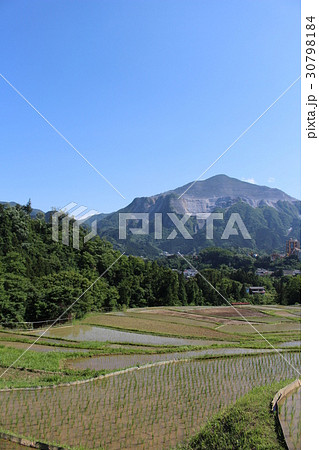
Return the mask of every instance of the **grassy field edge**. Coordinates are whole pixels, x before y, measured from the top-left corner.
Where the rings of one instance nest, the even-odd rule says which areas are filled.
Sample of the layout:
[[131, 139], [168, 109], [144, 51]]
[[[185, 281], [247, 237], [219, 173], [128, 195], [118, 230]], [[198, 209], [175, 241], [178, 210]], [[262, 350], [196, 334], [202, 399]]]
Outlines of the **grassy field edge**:
[[236, 403], [213, 416], [203, 427], [200, 431], [187, 442], [177, 447], [176, 449], [183, 450], [212, 450], [216, 449], [231, 450], [241, 449], [242, 450], [256, 448], [266, 450], [272, 450], [287, 449], [283, 434], [277, 418], [271, 409], [271, 402], [277, 391], [294, 380], [289, 379], [280, 382], [260, 387], [254, 389], [244, 396], [239, 399]]

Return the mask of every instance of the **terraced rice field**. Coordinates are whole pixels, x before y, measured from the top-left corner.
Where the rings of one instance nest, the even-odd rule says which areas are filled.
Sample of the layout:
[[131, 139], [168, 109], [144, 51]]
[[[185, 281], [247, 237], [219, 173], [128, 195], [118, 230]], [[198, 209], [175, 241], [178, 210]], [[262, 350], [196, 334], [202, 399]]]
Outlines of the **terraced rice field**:
[[[150, 345], [197, 345], [221, 342], [230, 343], [237, 343], [245, 340], [260, 339], [255, 330], [231, 307], [182, 307], [178, 308], [147, 308], [118, 313], [96, 314], [91, 314], [78, 324], [72, 326], [68, 325], [51, 329], [46, 334], [41, 340], [43, 344], [47, 338], [56, 338], [77, 341], [93, 341]], [[293, 332], [297, 337], [300, 330], [300, 323], [297, 308], [292, 313], [286, 309], [276, 307], [248, 306], [236, 306], [237, 310], [262, 333]], [[21, 334], [15, 333], [0, 333], [0, 339], [5, 340], [6, 335], [13, 339], [21, 338]], [[27, 332], [34, 335], [41, 331]]]
[[252, 354], [256, 353], [273, 352], [274, 350], [245, 349], [240, 348], [216, 348], [206, 350], [179, 352], [174, 353], [152, 354], [145, 355], [143, 354], [121, 355], [101, 356], [94, 356], [87, 358], [80, 358], [69, 360], [67, 364], [67, 368], [77, 369], [108, 370], [116, 370], [161, 361], [171, 361], [206, 356], [235, 355]]
[[[5, 376], [6, 382], [11, 383], [22, 380], [25, 382], [35, 381], [39, 381], [44, 377], [48, 375], [45, 373], [35, 372], [27, 370], [17, 369], [12, 368], [7, 372]], [[3, 371], [2, 367], [0, 368], [0, 375]]]
[[[301, 324], [297, 322], [288, 322], [290, 323], [283, 322], [285, 323], [267, 324], [254, 324], [255, 328], [262, 333], [280, 332], [301, 331]], [[226, 325], [221, 327], [220, 330], [226, 333], [245, 333], [243, 334], [252, 333], [257, 333], [250, 325], [246, 323], [242, 323], [241, 325]]]
[[9, 440], [1, 439], [0, 437], [0, 449], [3, 450], [21, 450], [26, 449], [26, 447], [16, 443], [8, 441]]
[[175, 346], [182, 345], [180, 346], [191, 345], [210, 345], [215, 341], [209, 340], [200, 340], [172, 337], [122, 331], [109, 328], [86, 325], [75, 325], [73, 326], [50, 329], [47, 333], [48, 336], [61, 338], [69, 340], [82, 342], [89, 341], [111, 342], [124, 343], [131, 343], [149, 345], [170, 345]]
[[300, 333], [300, 322], [298, 316], [282, 308], [236, 306], [236, 310], [231, 307], [161, 308], [147, 308], [139, 310], [131, 310], [125, 313], [117, 314], [93, 314], [84, 319], [83, 323], [119, 329], [165, 335], [170, 336], [178, 336], [190, 338], [209, 339], [222, 342], [237, 342], [249, 339], [246, 334], [257, 335], [256, 331], [247, 321], [251, 322], [261, 333], [293, 332]]
[[109, 314], [97, 314], [84, 319], [83, 323], [88, 323], [94, 325], [99, 325], [107, 327], [112, 327], [143, 332], [148, 332], [160, 334], [167, 334], [182, 337], [192, 337], [223, 340], [228, 338], [224, 334], [214, 330], [217, 323], [202, 323], [199, 321], [195, 321], [196, 325], [190, 325], [183, 317], [181, 321], [174, 317], [171, 317], [170, 321], [162, 320], [162, 314], [156, 314], [155, 317], [145, 318], [145, 313], [142, 319], [139, 314], [132, 315], [120, 316]]
[[201, 325], [205, 327], [214, 328], [220, 323], [216, 318], [211, 317], [207, 317], [199, 315], [191, 314], [187, 312], [174, 310], [172, 309], [168, 310], [162, 309], [163, 310], [150, 309], [137, 312], [130, 312], [125, 313], [131, 317], [143, 318], [143, 319], [163, 322], [179, 324], [179, 323], [188, 325], [197, 326]]
[[[86, 349], [82, 349], [82, 350], [64, 347], [53, 346], [39, 345], [36, 344], [32, 346], [32, 351], [48, 353], [46, 352], [58, 352], [73, 353], [81, 351], [81, 352], [85, 352], [89, 351]], [[30, 343], [26, 343], [10, 341], [0, 341], [0, 348], [3, 347], [8, 347], [20, 349], [27, 349], [30, 345]]]
[[[1, 391], [0, 428], [41, 442], [57, 442], [61, 445], [87, 449], [165, 449], [176, 445], [198, 430], [212, 414], [231, 403], [256, 386], [296, 377], [294, 369], [262, 339], [258, 333], [230, 307], [176, 307], [170, 308], [147, 308], [115, 313], [89, 315], [83, 321], [51, 329], [18, 363], [24, 370], [11, 368], [1, 380], [2, 386], [30, 386], [45, 385], [45, 388]], [[299, 309], [257, 306], [238, 307], [242, 314], [278, 348], [300, 345]], [[0, 370], [12, 363], [42, 330], [23, 332], [0, 332]], [[291, 352], [286, 348], [284, 355], [299, 371], [300, 352]], [[0, 449], [13, 449], [21, 446], [0, 439]], [[66, 385], [60, 383], [77, 380], [86, 379], [85, 383]], [[42, 369], [38, 373], [30, 369]], [[101, 376], [90, 381], [87, 378]]]
[[279, 408], [279, 417], [281, 425], [289, 450], [299, 450], [301, 447], [301, 387], [295, 391], [291, 393], [281, 401], [278, 402]]
[[[111, 375], [105, 378], [71, 386], [61, 386], [54, 388], [27, 390], [9, 390], [1, 393], [2, 405], [0, 412], [0, 428], [7, 429], [17, 433], [44, 441], [53, 441], [72, 446], [82, 446], [86, 448], [131, 449], [162, 449], [171, 447], [196, 431], [211, 415], [222, 407], [232, 402], [256, 386], [294, 377], [296, 372], [277, 354], [262, 355], [186, 362], [162, 363], [154, 367], [146, 368]], [[285, 357], [291, 364], [299, 369], [300, 363], [300, 353], [286, 353]]]
[[283, 348], [292, 347], [300, 347], [301, 345], [301, 341], [292, 341], [290, 342], [286, 342], [281, 344], [282, 349]]
[[[243, 319], [240, 314], [230, 307], [204, 307], [188, 308], [190, 307], [182, 309], [172, 308], [167, 310], [163, 309], [160, 310], [146, 309], [141, 312], [134, 313], [135, 316], [147, 318], [149, 320], [153, 319], [154, 320], [166, 321], [176, 323], [180, 319], [187, 323], [197, 326], [202, 326], [206, 327], [210, 325], [214, 328], [221, 324], [230, 323], [238, 323], [240, 324]], [[245, 309], [244, 308], [240, 309], [238, 309], [244, 317], [255, 317], [252, 319], [256, 320], [263, 317], [267, 318], [267, 315], [257, 310]], [[130, 311], [128, 314], [133, 315]]]
[[241, 318], [237, 311], [240, 311], [241, 314], [247, 318], [253, 316], [257, 317], [260, 316], [262, 317], [265, 314], [258, 309], [255, 309], [250, 307], [240, 306], [233, 308], [226, 306], [219, 306], [217, 307], [203, 307], [186, 310], [190, 314], [198, 314], [207, 316], [229, 318]]

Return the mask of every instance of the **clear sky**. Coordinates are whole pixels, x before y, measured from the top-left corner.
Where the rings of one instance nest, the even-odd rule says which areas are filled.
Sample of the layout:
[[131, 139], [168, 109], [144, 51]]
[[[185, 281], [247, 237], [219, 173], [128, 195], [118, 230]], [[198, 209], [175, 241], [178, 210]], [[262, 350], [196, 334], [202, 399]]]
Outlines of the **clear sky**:
[[[0, 137], [1, 159], [0, 200], [25, 203], [30, 196], [33, 206], [45, 210], [74, 202], [102, 212], [110, 212], [126, 206], [133, 198], [155, 194], [183, 185], [195, 179], [300, 75], [300, 2], [296, 0], [161, 0], [53, 0], [5, 1], [0, 2], [0, 48], [1, 72], [125, 197], [125, 201], [45, 123], [5, 82], [0, 78]], [[300, 199], [300, 81], [207, 173], [204, 179], [220, 173], [281, 189]]]

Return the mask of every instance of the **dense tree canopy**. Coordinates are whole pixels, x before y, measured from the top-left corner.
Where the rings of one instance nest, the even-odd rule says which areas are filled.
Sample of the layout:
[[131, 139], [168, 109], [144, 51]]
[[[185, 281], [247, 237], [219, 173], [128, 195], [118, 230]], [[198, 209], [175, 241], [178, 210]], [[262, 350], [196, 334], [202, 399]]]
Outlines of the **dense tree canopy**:
[[[200, 275], [186, 280], [182, 272], [186, 264], [172, 260], [172, 265], [131, 256], [124, 255], [111, 267], [112, 263], [120, 256], [120, 252], [114, 250], [110, 243], [98, 237], [80, 246], [79, 250], [52, 240], [52, 227], [40, 215], [35, 218], [30, 218], [31, 204], [24, 206], [16, 206], [0, 205], [0, 322], [10, 322], [31, 321], [55, 319], [80, 296], [72, 310], [73, 317], [82, 317], [86, 312], [121, 308], [168, 305], [218, 305], [226, 302]], [[192, 261], [200, 267], [205, 278], [229, 301], [237, 301], [247, 297], [246, 289], [248, 285], [259, 283], [249, 256], [235, 254], [228, 250], [209, 249], [202, 252]], [[292, 304], [300, 301], [300, 277], [284, 277], [277, 281], [263, 280], [278, 302]], [[84, 230], [80, 230], [81, 242], [83, 242]], [[72, 235], [70, 231], [70, 242], [72, 245]], [[110, 268], [102, 277], [103, 271]]]

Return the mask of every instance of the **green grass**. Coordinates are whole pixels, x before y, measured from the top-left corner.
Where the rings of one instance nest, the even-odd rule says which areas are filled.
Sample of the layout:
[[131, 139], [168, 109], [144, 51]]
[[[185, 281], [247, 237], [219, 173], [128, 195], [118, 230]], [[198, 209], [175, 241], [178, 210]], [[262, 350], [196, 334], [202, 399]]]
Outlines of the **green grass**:
[[[207, 361], [217, 359], [223, 359], [221, 360], [230, 359], [242, 359], [248, 357], [258, 357], [262, 355], [276, 354], [276, 353], [275, 349], [270, 352], [263, 352], [261, 351], [257, 353], [255, 353], [229, 354], [221, 355], [222, 354], [216, 355], [207, 355], [197, 356], [190, 358], [191, 360], [196, 361]], [[300, 349], [287, 348], [284, 351], [285, 354], [292, 353], [300, 353]]]
[[59, 385], [57, 384], [66, 383], [82, 380], [92, 377], [87, 374], [80, 375], [78, 374], [67, 374], [63, 373], [59, 374], [37, 373], [32, 377], [29, 377], [30, 374], [25, 370], [18, 370], [10, 369], [9, 379], [0, 379], [0, 389], [22, 388], [26, 388]]
[[275, 393], [290, 382], [292, 380], [288, 380], [261, 387], [255, 389], [240, 399], [233, 405], [212, 417], [212, 419], [187, 443], [177, 448], [187, 450], [212, 450], [216, 449], [231, 450], [246, 450], [250, 449], [269, 450], [287, 449], [275, 415], [272, 413], [270, 405]]
[[[77, 370], [65, 369], [63, 364], [65, 360], [81, 357], [86, 357], [96, 355], [96, 353], [60, 353], [56, 352], [44, 353], [35, 352], [30, 350], [10, 369], [3, 378], [0, 378], [0, 389], [7, 388], [20, 388], [40, 386], [54, 385], [67, 382], [83, 380], [91, 378], [114, 371], [108, 370], [99, 371], [87, 369], [83, 370]], [[0, 347], [0, 375], [22, 354], [24, 350], [4, 347]]]
[[34, 370], [41, 370], [49, 372], [57, 372], [63, 370], [63, 361], [66, 359], [95, 355], [97, 353], [89, 352], [85, 353], [81, 352], [70, 353], [52, 352], [36, 352], [31, 350], [26, 352], [22, 349], [18, 349], [0, 346], [0, 374], [4, 369], [1, 368], [9, 367], [13, 363], [23, 354], [23, 355], [14, 365], [15, 368], [22, 368]]

